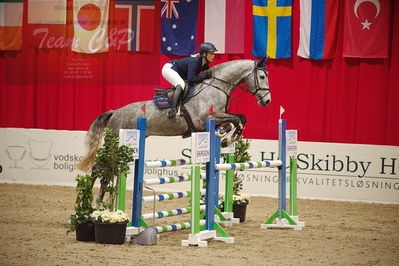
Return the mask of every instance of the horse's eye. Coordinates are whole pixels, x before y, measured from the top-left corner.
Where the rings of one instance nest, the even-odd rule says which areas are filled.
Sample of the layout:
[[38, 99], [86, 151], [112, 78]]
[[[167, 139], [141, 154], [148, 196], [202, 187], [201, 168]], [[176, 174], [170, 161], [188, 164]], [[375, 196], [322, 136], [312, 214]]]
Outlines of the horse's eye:
[[261, 80], [262, 79], [265, 79], [265, 76], [264, 75], [260, 75]]

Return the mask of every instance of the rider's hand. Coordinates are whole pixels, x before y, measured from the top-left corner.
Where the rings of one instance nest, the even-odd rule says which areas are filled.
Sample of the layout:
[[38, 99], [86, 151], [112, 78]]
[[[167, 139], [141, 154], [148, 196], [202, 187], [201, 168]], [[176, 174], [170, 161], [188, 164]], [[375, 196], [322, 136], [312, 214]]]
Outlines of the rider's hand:
[[212, 72], [209, 70], [208, 70], [204, 72], [204, 75], [205, 79], [213, 78], [212, 77]]

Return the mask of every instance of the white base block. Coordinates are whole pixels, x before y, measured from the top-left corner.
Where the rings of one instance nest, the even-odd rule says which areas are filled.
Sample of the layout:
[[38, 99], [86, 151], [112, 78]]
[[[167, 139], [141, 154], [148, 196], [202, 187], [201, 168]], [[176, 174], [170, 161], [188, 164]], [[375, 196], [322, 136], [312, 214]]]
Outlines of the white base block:
[[219, 224], [223, 226], [232, 226], [234, 224], [239, 224], [240, 222], [239, 218], [234, 218], [234, 213], [232, 212], [222, 212], [223, 216], [228, 220], [226, 221], [220, 221], [219, 216], [215, 215], [215, 219], [214, 220]]
[[126, 232], [126, 236], [130, 236], [128, 237], [135, 235], [137, 235], [145, 229], [144, 227], [127, 227]]
[[215, 237], [214, 240], [221, 241], [222, 241], [226, 243], [233, 244], [234, 242], [234, 237], [228, 237], [230, 238], [224, 237]]
[[293, 225], [289, 224], [288, 220], [284, 218], [282, 219], [277, 219], [279, 218], [275, 219], [276, 223], [274, 224], [261, 224], [260, 227], [261, 229], [276, 228], [292, 228], [295, 230], [302, 230], [303, 226], [297, 225]]
[[295, 221], [298, 225], [304, 227], [305, 226], [305, 222], [303, 222], [299, 221], [299, 220], [298, 216], [290, 216], [291, 219]]
[[232, 212], [222, 212], [223, 216], [227, 219], [233, 219], [234, 217], [234, 213]]
[[222, 221], [214, 219], [216, 220], [214, 221], [220, 225], [224, 226], [225, 227], [229, 227], [233, 225], [233, 222], [229, 220], [227, 221]]
[[188, 240], [183, 240], [181, 241], [181, 245], [184, 246], [195, 245], [201, 247], [207, 247], [208, 243], [207, 241], [203, 241], [205, 240], [212, 239], [216, 238], [216, 232], [215, 230], [209, 231], [210, 230], [201, 231], [201, 232], [197, 234], [189, 234]]

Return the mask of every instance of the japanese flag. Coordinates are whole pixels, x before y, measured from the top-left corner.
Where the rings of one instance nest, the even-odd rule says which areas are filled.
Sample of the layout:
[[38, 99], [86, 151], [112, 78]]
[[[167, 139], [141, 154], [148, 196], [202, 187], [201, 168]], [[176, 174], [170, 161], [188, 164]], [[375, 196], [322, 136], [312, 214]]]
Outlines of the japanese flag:
[[77, 0], [73, 1], [73, 11], [74, 35], [72, 46], [72, 51], [83, 53], [99, 53], [108, 51], [108, 28], [109, 4], [109, 0]]

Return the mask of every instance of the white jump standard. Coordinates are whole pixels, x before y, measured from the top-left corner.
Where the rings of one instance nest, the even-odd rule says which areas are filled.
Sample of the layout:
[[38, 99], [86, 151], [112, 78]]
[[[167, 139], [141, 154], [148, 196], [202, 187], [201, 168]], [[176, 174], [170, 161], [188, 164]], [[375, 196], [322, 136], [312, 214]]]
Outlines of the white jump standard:
[[[304, 227], [304, 223], [296, 221], [291, 217], [287, 214], [286, 209], [286, 120], [282, 119], [279, 119], [279, 158], [282, 165], [278, 165], [279, 170], [278, 173], [279, 177], [278, 186], [278, 210], [264, 223], [260, 225], [261, 229], [276, 228], [292, 228], [295, 230], [300, 230]], [[295, 186], [295, 198], [291, 198], [291, 204], [294, 202], [295, 204], [295, 212], [296, 214], [296, 183]], [[295, 173], [291, 170], [291, 177], [295, 174], [295, 183], [296, 181], [296, 163], [295, 165]], [[291, 190], [294, 190], [292, 184], [293, 179], [291, 179]], [[291, 163], [290, 168], [294, 167]], [[291, 209], [294, 207], [291, 205]], [[293, 191], [292, 191], [291, 196], [292, 196]]]

